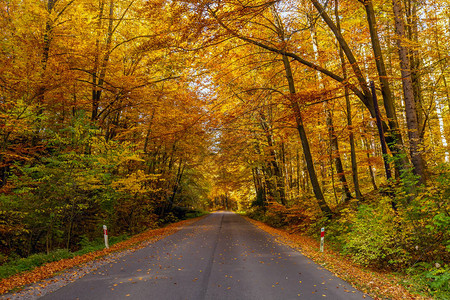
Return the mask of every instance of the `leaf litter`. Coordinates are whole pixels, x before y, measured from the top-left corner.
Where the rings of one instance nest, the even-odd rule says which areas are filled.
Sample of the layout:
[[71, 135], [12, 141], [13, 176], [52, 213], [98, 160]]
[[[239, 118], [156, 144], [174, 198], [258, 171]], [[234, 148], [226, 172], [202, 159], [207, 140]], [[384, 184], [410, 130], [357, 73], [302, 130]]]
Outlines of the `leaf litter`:
[[[148, 230], [129, 239], [115, 244], [108, 249], [104, 249], [67, 259], [51, 262], [27, 272], [20, 273], [0, 281], [0, 294], [2, 299], [35, 299], [42, 296], [80, 278], [106, 264], [109, 264], [129, 253], [145, 247], [174, 233], [204, 217], [202, 217], [186, 220], [171, 224], [162, 228]], [[6, 293], [14, 290], [21, 290], [16, 292]]]
[[[317, 263], [324, 266], [338, 277], [348, 282], [363, 292], [368, 294], [375, 299], [400, 299], [404, 300], [421, 299], [427, 299], [417, 295], [413, 295], [404, 287], [399, 284], [400, 278], [393, 275], [366, 269], [352, 262], [347, 258], [329, 249], [325, 249], [323, 253], [319, 252], [319, 242], [310, 237], [294, 233], [289, 233], [288, 231], [271, 227], [262, 222], [245, 217], [248, 221], [276, 238], [279, 243], [287, 245], [294, 249], [298, 250], [303, 254]], [[345, 291], [348, 292], [356, 292], [354, 291]]]

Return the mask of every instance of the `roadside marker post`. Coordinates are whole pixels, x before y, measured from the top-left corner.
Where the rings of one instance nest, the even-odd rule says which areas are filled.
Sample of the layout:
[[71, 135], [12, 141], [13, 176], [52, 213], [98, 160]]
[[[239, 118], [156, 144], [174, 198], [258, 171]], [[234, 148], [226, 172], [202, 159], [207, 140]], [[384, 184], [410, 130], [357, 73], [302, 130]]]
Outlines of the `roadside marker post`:
[[320, 248], [320, 252], [323, 252], [324, 250], [324, 241], [325, 229], [323, 226], [321, 229], [321, 233]]
[[103, 225], [103, 229], [104, 237], [105, 245], [106, 249], [109, 249], [108, 236], [107, 230], [107, 226], [105, 225]]

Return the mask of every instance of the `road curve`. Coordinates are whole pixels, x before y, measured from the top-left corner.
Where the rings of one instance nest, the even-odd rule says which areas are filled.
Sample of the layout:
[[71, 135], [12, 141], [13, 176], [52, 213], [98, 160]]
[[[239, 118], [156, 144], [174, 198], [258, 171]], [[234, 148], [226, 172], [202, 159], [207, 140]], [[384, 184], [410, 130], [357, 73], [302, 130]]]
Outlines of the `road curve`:
[[113, 263], [101, 267], [96, 271], [41, 298], [42, 299], [154, 299], [194, 299], [259, 299], [339, 299], [346, 300], [370, 298], [291, 248], [274, 242], [273, 237], [248, 222], [238, 215], [226, 212], [212, 214], [172, 235], [119, 259]]

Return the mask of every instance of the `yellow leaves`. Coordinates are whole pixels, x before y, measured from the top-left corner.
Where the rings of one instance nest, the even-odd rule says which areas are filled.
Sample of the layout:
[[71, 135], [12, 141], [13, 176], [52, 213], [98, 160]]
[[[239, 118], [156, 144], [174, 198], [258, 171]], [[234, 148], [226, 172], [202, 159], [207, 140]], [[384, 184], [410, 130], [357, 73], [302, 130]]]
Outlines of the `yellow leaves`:
[[130, 174], [126, 177], [113, 182], [111, 186], [118, 191], [130, 193], [135, 194], [140, 194], [148, 192], [153, 191], [150, 187], [146, 186], [146, 184], [157, 179], [159, 176], [155, 174], [145, 174], [143, 170], [138, 170], [135, 172]]
[[120, 163], [123, 163], [133, 161], [139, 162], [143, 162], [145, 161], [141, 158], [135, 153], [131, 153], [126, 156], [121, 157], [120, 159]]

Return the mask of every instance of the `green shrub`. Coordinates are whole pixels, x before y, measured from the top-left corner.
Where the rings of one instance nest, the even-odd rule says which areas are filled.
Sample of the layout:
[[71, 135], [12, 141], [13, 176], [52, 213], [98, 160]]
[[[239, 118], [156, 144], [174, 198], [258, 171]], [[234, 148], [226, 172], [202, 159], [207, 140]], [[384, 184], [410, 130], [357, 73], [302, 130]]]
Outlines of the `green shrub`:
[[209, 214], [209, 212], [197, 210], [192, 210], [194, 211], [191, 211], [185, 214], [185, 218], [188, 219], [196, 218], [199, 217]]
[[346, 243], [343, 248], [345, 253], [350, 254], [354, 261], [364, 266], [370, 265], [382, 268], [398, 266], [404, 264], [407, 260], [409, 255], [400, 245], [401, 237], [401, 233], [396, 222], [394, 213], [389, 208], [387, 203], [383, 203], [386, 205], [379, 205], [374, 208], [367, 205], [361, 205], [358, 210], [355, 221], [351, 226], [351, 229], [346, 236]]
[[408, 269], [407, 273], [410, 275], [410, 279], [404, 282], [414, 291], [424, 294], [426, 296], [431, 296], [435, 299], [439, 299], [446, 300], [450, 299], [449, 294], [450, 296], [450, 265], [445, 265], [443, 266], [438, 263], [431, 264], [422, 262], [423, 263], [418, 263], [412, 267]]
[[50, 252], [49, 254], [39, 253], [41, 254], [34, 254], [28, 257], [19, 259], [13, 260], [4, 264], [0, 268], [0, 278], [6, 278], [11, 276], [15, 274], [30, 270], [34, 268], [42, 265], [46, 263], [56, 261], [67, 258], [70, 258], [74, 256], [74, 254], [65, 249], [61, 249]]
[[[69, 258], [103, 249], [105, 247], [103, 239], [98, 239], [91, 241], [84, 235], [81, 242], [83, 248], [75, 252], [71, 252], [66, 249], [60, 249], [50, 252], [49, 254], [41, 253], [31, 255], [25, 258], [16, 258], [9, 261], [0, 266], [0, 279], [9, 277], [19, 273], [31, 270], [47, 263]], [[127, 235], [111, 236], [109, 239], [109, 246], [125, 240], [129, 238], [128, 234]]]
[[254, 208], [249, 211], [248, 211], [246, 215], [250, 218], [259, 221], [263, 221], [265, 214], [265, 208], [256, 206]]

